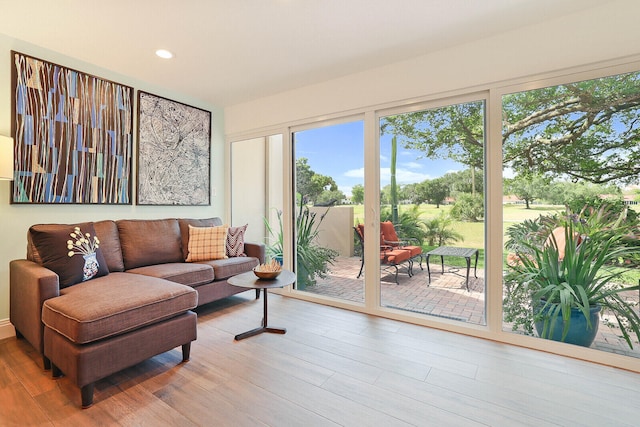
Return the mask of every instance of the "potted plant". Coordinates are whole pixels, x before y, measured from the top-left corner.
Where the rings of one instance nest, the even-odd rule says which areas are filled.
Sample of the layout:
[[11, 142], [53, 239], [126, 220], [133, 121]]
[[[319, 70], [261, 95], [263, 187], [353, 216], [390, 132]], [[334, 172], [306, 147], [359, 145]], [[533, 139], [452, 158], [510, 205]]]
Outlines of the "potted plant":
[[[296, 226], [297, 276], [296, 289], [303, 290], [306, 286], [316, 284], [316, 279], [325, 277], [338, 254], [335, 250], [321, 246], [317, 242], [317, 238], [320, 231], [320, 226], [330, 208], [326, 209], [324, 213], [318, 217], [315, 212], [310, 212], [308, 206], [300, 203], [296, 221]], [[283, 232], [282, 211], [277, 211], [278, 224], [279, 228], [276, 232], [265, 219], [265, 223], [269, 235], [273, 238], [273, 242], [267, 246], [267, 256], [282, 262], [283, 250]]]
[[540, 238], [526, 238], [526, 232], [520, 241], [510, 243], [520, 248], [514, 261], [507, 263], [508, 272], [505, 278], [508, 290], [505, 300], [505, 313], [511, 315], [513, 320], [518, 316], [531, 316], [527, 319], [517, 319], [530, 332], [533, 324], [540, 337], [586, 346], [590, 346], [597, 332], [600, 311], [615, 317], [626, 342], [632, 348], [631, 333], [640, 341], [640, 319], [633, 303], [626, 300], [621, 292], [638, 290], [640, 286], [620, 284], [619, 279], [625, 270], [615, 266], [619, 261], [637, 252], [637, 246], [627, 244], [629, 229], [623, 223], [623, 215], [610, 222], [610, 227], [599, 227], [608, 216], [602, 211], [595, 214], [591, 222], [577, 220], [578, 216], [569, 214], [560, 225], [561, 234], [553, 235], [547, 227], [548, 238], [540, 245]]

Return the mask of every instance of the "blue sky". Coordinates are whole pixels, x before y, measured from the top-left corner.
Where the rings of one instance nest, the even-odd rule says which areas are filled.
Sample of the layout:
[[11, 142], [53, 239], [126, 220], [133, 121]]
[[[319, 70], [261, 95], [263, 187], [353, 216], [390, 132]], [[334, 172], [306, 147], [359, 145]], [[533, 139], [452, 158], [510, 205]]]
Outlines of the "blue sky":
[[[350, 196], [352, 186], [364, 183], [364, 133], [362, 121], [348, 123], [318, 128], [297, 132], [295, 136], [297, 158], [306, 157], [311, 168], [314, 172], [332, 177], [340, 189], [346, 196]], [[400, 143], [398, 149], [396, 178], [400, 185], [420, 182], [442, 176], [446, 173], [465, 169], [462, 165], [450, 160], [432, 160], [420, 158], [421, 151], [404, 149]], [[381, 168], [381, 188], [390, 183], [391, 137], [385, 134], [381, 140], [380, 164]]]

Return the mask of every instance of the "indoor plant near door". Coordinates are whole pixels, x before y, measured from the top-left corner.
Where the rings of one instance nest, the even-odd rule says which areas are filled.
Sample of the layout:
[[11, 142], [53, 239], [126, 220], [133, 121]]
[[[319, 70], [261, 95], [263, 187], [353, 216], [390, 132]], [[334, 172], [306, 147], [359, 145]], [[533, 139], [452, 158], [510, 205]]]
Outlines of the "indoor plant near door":
[[632, 348], [632, 336], [640, 341], [640, 321], [634, 301], [628, 301], [622, 292], [639, 290], [639, 285], [626, 285], [619, 282], [624, 270], [615, 265], [638, 251], [638, 245], [628, 245], [630, 228], [623, 223], [623, 215], [612, 221], [608, 219], [609, 227], [592, 226], [597, 222], [601, 224], [603, 219], [611, 217], [599, 211], [589, 225], [587, 221], [580, 221], [576, 215], [569, 215], [559, 219], [560, 233], [549, 233], [545, 242], [540, 245], [540, 239], [524, 239], [516, 243], [524, 250], [517, 254], [516, 261], [508, 263], [508, 272], [504, 279], [512, 296], [505, 299], [505, 313], [514, 310], [513, 304], [523, 303], [512, 297], [528, 298], [530, 319], [541, 337], [587, 346], [591, 345], [596, 334], [599, 321], [599, 312], [614, 316], [626, 342]]
[[[300, 203], [296, 219], [296, 247], [297, 259], [296, 272], [297, 278], [296, 289], [303, 290], [306, 286], [315, 284], [317, 278], [324, 278], [329, 270], [329, 266], [333, 263], [339, 252], [329, 248], [318, 245], [317, 238], [320, 232], [320, 227], [329, 208], [327, 208], [323, 214], [318, 217], [315, 212], [310, 212], [308, 206]], [[276, 232], [265, 219], [265, 224], [269, 234], [273, 239], [272, 243], [266, 247], [268, 257], [281, 261], [283, 253], [283, 229], [282, 212], [278, 210], [277, 215], [279, 228]]]

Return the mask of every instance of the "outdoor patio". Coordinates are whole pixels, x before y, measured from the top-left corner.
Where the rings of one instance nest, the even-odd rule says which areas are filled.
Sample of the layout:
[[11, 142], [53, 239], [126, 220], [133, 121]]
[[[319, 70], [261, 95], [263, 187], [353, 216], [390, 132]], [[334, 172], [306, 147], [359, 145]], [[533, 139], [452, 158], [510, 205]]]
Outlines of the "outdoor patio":
[[[485, 304], [484, 285], [484, 270], [478, 269], [476, 279], [471, 268], [468, 292], [465, 286], [465, 268], [445, 266], [445, 274], [442, 274], [440, 264], [431, 261], [431, 283], [428, 287], [428, 276], [426, 267], [423, 262], [423, 271], [416, 262], [413, 269], [413, 277], [408, 276], [406, 268], [401, 268], [398, 278], [399, 285], [395, 283], [395, 272], [393, 268], [381, 271], [381, 302], [383, 306], [477, 324], [484, 324], [484, 308]], [[363, 277], [356, 279], [360, 266], [360, 257], [339, 257], [331, 268], [331, 274], [325, 279], [319, 279], [316, 285], [307, 287], [305, 291], [317, 294], [360, 303], [364, 302]], [[592, 347], [601, 350], [640, 358], [640, 345], [634, 341], [634, 350], [630, 349], [624, 340], [618, 336], [619, 330], [610, 327], [601, 321], [596, 339]], [[626, 297], [638, 301], [638, 292], [633, 292]]]

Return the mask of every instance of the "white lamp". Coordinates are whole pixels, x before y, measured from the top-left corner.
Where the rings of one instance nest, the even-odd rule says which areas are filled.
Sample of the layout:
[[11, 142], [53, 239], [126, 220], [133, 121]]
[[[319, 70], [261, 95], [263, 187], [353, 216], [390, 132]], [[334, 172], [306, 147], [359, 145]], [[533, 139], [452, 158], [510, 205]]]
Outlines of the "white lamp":
[[14, 176], [14, 153], [13, 140], [12, 138], [0, 135], [0, 180], [13, 180]]

